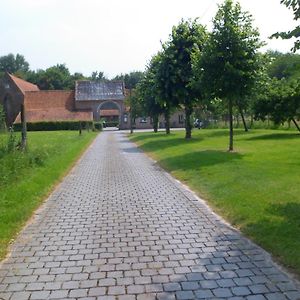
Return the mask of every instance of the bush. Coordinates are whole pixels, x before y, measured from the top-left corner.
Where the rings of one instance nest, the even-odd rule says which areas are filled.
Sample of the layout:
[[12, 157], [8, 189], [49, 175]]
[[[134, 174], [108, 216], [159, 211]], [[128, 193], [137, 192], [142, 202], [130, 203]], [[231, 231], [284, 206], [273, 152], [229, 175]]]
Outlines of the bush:
[[106, 121], [105, 123], [105, 127], [118, 127], [119, 125], [119, 121]]
[[[94, 130], [102, 130], [102, 125], [99, 123], [95, 123], [92, 121], [43, 121], [39, 122], [27, 123], [27, 130], [30, 131], [47, 131], [68, 130], [79, 130], [80, 128], [80, 122], [81, 124], [81, 129], [84, 130], [84, 129], [89, 130], [87, 129]], [[22, 129], [22, 124], [18, 123], [14, 125], [14, 130], [17, 131], [21, 131]]]

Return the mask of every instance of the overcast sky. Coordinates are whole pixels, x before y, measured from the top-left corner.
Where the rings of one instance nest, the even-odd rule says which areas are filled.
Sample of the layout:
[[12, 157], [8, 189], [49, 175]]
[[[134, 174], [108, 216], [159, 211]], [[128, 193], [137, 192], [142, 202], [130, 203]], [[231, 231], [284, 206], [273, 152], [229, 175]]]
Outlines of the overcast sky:
[[[170, 33], [172, 26], [178, 24], [181, 19], [194, 18], [199, 17], [199, 21], [209, 29], [217, 8], [217, 4], [224, 1], [218, 0], [118, 0], [0, 0], [0, 56], [10, 53], [22, 53], [30, 64], [31, 69], [44, 69], [58, 63], [65, 63], [71, 72], [81, 72], [85, 75], [90, 75], [92, 71], [97, 70], [103, 71], [107, 77], [111, 77], [134, 70], [144, 70], [146, 64], [150, 59], [160, 48], [160, 41], [165, 41]], [[295, 26], [292, 13], [284, 6], [280, 4], [280, 0], [240, 0], [243, 10], [249, 11], [254, 17], [254, 25], [259, 28], [262, 40], [267, 42], [265, 49], [272, 49], [287, 52], [294, 45], [292, 41], [271, 40], [267, 39], [273, 32], [288, 30]]]

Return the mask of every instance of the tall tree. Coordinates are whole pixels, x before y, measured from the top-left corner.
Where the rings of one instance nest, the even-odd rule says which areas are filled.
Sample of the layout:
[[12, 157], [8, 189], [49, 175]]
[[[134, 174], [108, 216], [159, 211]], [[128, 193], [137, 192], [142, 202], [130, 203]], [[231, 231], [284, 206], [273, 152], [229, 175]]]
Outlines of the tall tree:
[[204, 27], [198, 24], [196, 20], [192, 21], [187, 21], [181, 20], [180, 24], [173, 27], [170, 38], [165, 47], [165, 55], [168, 56], [171, 66], [172, 74], [170, 74], [172, 82], [171, 88], [173, 100], [176, 99], [176, 104], [178, 103], [184, 106], [185, 112], [185, 123], [186, 133], [185, 138], [191, 138], [192, 126], [191, 116], [193, 112], [193, 107], [197, 99], [200, 95], [199, 90], [194, 88], [192, 82], [194, 77], [192, 65], [193, 57], [197, 52], [198, 57], [201, 55], [202, 49], [207, 37], [207, 35]]
[[40, 89], [45, 90], [65, 90], [69, 89], [74, 88], [74, 82], [71, 77], [71, 75], [68, 68], [67, 68], [65, 64], [57, 64], [57, 65], [50, 67], [45, 70], [39, 70], [32, 75], [32, 82], [36, 83], [39, 87]]
[[165, 45], [163, 51], [157, 53], [152, 59], [152, 63], [154, 71], [155, 77], [155, 86], [157, 90], [157, 98], [160, 104], [163, 109], [163, 112], [165, 120], [165, 124], [166, 134], [170, 134], [170, 120], [172, 109], [179, 106], [177, 102], [178, 98], [173, 97], [173, 87], [175, 82], [173, 64], [172, 66], [173, 57], [166, 52], [167, 47]]
[[95, 71], [93, 72], [92, 73], [90, 79], [93, 81], [106, 81], [107, 79], [104, 74], [104, 72], [100, 71]]
[[155, 73], [150, 63], [145, 73], [144, 77], [137, 86], [137, 92], [139, 99], [142, 114], [146, 116], [150, 116], [152, 120], [154, 132], [158, 132], [158, 127], [159, 115], [163, 113], [163, 108], [157, 96], [157, 92], [155, 82]]
[[1, 73], [8, 72], [12, 74], [18, 73], [23, 74], [24, 74], [29, 71], [29, 63], [25, 60], [24, 56], [20, 54], [16, 54], [16, 57], [15, 55], [10, 53], [10, 54], [0, 57], [0, 71]]
[[239, 3], [234, 4], [233, 0], [226, 0], [220, 7], [213, 21], [213, 30], [206, 44], [198, 61], [200, 65], [197, 69], [202, 71], [198, 75], [199, 79], [199, 83], [207, 91], [210, 96], [219, 98], [226, 102], [228, 106], [229, 118], [229, 151], [233, 151], [233, 106], [240, 99], [245, 99], [245, 95], [247, 95], [255, 82], [255, 80], [259, 66], [259, 59], [257, 53], [262, 44], [259, 39], [259, 33], [257, 29], [253, 28], [251, 15], [247, 12], [243, 12]]
[[132, 71], [129, 73], [121, 74], [114, 77], [112, 80], [124, 81], [125, 87], [127, 89], [134, 89], [137, 85], [143, 78], [144, 76], [144, 72], [140, 71]]
[[[290, 31], [286, 32], [278, 32], [272, 35], [271, 38], [275, 37], [276, 38], [288, 39], [292, 38], [296, 38], [296, 40], [292, 49], [290, 49], [294, 52], [299, 49], [300, 49], [300, 24]], [[281, 3], [285, 5], [287, 8], [292, 10], [294, 14], [294, 20], [298, 21], [300, 18], [300, 4], [299, 0], [281, 0]]]

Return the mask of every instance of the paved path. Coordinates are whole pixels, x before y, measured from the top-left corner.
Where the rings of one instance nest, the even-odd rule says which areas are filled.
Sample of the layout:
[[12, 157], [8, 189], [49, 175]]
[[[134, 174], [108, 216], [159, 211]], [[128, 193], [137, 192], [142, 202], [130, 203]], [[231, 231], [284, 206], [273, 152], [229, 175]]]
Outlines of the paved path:
[[23, 231], [14, 245], [11, 257], [0, 266], [0, 299], [99, 299], [103, 300], [182, 299], [236, 299], [261, 300], [300, 299], [299, 287], [272, 263], [267, 254], [232, 230], [207, 209], [205, 205], [147, 158], [119, 132], [104, 132], [98, 136], [94, 144], [37, 213], [32, 224]]

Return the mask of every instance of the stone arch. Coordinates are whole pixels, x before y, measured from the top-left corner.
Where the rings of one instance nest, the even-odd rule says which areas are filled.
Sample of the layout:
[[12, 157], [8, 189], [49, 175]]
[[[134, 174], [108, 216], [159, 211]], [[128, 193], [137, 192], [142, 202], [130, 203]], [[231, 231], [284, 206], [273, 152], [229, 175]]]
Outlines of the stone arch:
[[104, 101], [98, 105], [97, 109], [97, 113], [99, 114], [102, 107], [110, 104], [114, 105], [119, 111], [119, 113], [121, 113], [121, 109], [120, 105], [116, 102], [111, 100], [106, 100], [108, 101]]
[[[97, 111], [97, 119], [100, 119], [101, 117], [101, 111], [108, 110], [112, 110], [110, 111], [117, 110], [118, 112], [119, 113], [114, 116], [109, 117], [107, 116], [102, 118], [110, 119], [111, 122], [114, 119], [116, 119], [120, 127], [122, 119], [122, 108], [119, 103], [116, 102], [112, 100], [106, 100], [99, 104], [96, 111]], [[118, 117], [117, 119], [115, 118]]]

